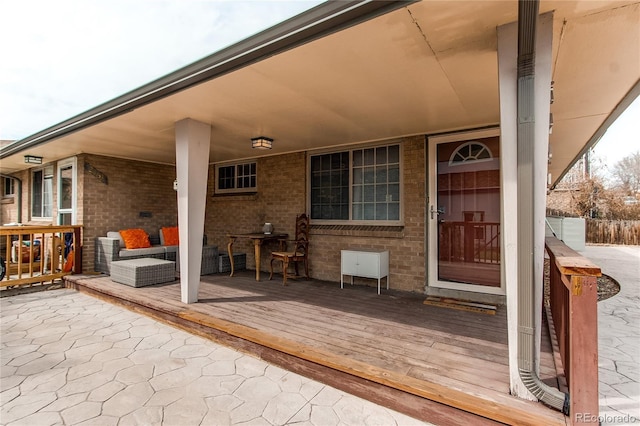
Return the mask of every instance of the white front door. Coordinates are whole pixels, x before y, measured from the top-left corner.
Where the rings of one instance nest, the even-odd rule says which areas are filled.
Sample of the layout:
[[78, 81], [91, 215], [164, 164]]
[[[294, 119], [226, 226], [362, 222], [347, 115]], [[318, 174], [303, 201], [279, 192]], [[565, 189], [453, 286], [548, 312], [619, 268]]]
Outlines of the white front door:
[[504, 294], [501, 278], [500, 167], [500, 142], [497, 129], [478, 132], [441, 136], [429, 138], [429, 208], [428, 216], [429, 228], [429, 286], [467, 291], [496, 294]]

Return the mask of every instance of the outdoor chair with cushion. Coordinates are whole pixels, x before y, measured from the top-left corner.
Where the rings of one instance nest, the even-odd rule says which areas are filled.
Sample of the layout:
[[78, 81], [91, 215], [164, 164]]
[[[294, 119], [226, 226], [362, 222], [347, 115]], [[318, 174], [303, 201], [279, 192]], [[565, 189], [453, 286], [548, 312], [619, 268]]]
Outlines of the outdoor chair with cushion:
[[[292, 249], [288, 251], [286, 246], [281, 248], [281, 251], [272, 252], [270, 267], [270, 281], [273, 276], [273, 265], [274, 261], [278, 261], [282, 262], [283, 285], [287, 285], [287, 278], [296, 278], [300, 276], [298, 270], [298, 263], [303, 262], [305, 270], [305, 278], [309, 279], [308, 257], [309, 235], [309, 217], [305, 214], [300, 214], [296, 219], [295, 240], [289, 240]], [[293, 263], [295, 270], [295, 275], [288, 273], [288, 266]]]

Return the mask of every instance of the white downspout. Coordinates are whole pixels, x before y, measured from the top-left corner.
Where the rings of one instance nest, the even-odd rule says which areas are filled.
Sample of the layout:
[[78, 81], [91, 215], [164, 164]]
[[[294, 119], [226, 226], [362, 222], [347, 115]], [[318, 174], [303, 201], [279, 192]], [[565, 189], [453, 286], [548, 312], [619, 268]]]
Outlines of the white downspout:
[[535, 320], [536, 311], [542, 308], [536, 303], [535, 268], [535, 196], [534, 187], [536, 167], [547, 167], [535, 163], [535, 96], [536, 34], [539, 4], [539, 0], [519, 0], [518, 34], [517, 89], [517, 162], [518, 166], [517, 177], [518, 206], [517, 210], [518, 228], [518, 369], [522, 380], [528, 390], [544, 403], [568, 415], [569, 405], [569, 395], [547, 385], [540, 380], [536, 373]]

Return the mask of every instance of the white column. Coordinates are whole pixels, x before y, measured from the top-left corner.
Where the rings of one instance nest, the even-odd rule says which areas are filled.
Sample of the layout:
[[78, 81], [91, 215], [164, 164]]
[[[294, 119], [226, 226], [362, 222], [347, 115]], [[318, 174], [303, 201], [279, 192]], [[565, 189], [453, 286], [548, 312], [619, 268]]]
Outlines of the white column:
[[200, 277], [207, 189], [211, 128], [209, 124], [200, 122], [187, 118], [175, 123], [176, 149], [176, 166], [178, 186], [178, 214], [180, 263], [181, 299], [183, 303], [194, 303], [198, 301], [198, 292]]
[[[517, 22], [498, 27], [498, 53], [501, 124], [502, 218], [502, 278], [506, 285], [510, 378], [511, 393], [525, 399], [537, 400], [526, 388], [520, 378], [518, 370], [518, 349], [517, 310], [518, 296], [517, 292], [518, 268], [517, 241], [518, 236], [517, 215], [504, 213], [517, 211], [517, 47], [518, 29]], [[546, 185], [549, 132], [550, 95], [553, 28], [553, 14], [550, 12], [539, 16], [537, 32], [535, 80], [535, 180], [533, 190], [536, 209], [534, 213], [535, 232], [534, 255], [534, 279], [539, 297], [534, 306], [542, 306], [542, 290], [544, 251], [544, 221], [546, 210]], [[539, 355], [540, 343], [541, 311], [536, 311], [536, 351]], [[535, 362], [539, 368], [539, 359]]]

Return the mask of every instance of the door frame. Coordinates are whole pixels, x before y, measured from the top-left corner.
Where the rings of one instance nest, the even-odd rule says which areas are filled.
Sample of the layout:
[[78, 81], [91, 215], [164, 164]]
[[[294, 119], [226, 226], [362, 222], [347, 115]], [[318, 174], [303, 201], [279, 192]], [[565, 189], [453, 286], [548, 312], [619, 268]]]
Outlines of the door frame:
[[[444, 143], [469, 141], [482, 138], [501, 136], [499, 127], [475, 130], [431, 136], [427, 137], [427, 168], [428, 186], [426, 213], [425, 233], [427, 237], [427, 276], [426, 289], [435, 288], [469, 292], [502, 295], [506, 295], [506, 287], [504, 277], [504, 262], [500, 261], [500, 274], [501, 278], [500, 287], [494, 287], [445, 281], [438, 280], [438, 222], [437, 215], [432, 219], [431, 209], [436, 208], [435, 204], [437, 199], [437, 145]], [[500, 172], [500, 192], [501, 200], [504, 188], [503, 173]], [[504, 203], [501, 201], [500, 211], [501, 227], [503, 215]], [[501, 230], [500, 237], [501, 247], [503, 247], [504, 234]]]
[[[61, 214], [71, 214], [71, 224], [77, 224], [77, 188], [78, 184], [77, 161], [77, 157], [71, 157], [58, 161], [57, 166], [57, 197], [56, 204], [57, 210], [55, 219], [57, 224], [61, 226]], [[72, 200], [70, 209], [63, 209], [61, 205], [62, 203], [62, 170], [71, 167], [72, 173]]]

